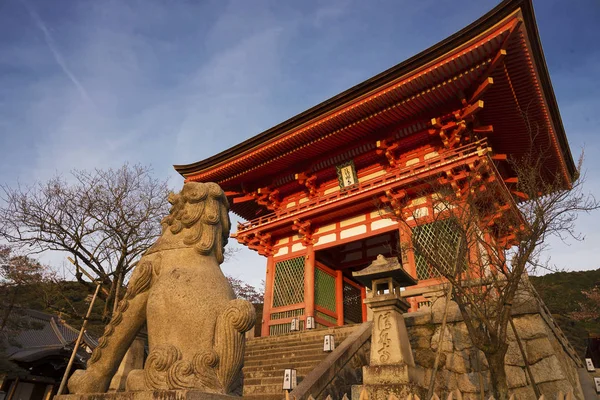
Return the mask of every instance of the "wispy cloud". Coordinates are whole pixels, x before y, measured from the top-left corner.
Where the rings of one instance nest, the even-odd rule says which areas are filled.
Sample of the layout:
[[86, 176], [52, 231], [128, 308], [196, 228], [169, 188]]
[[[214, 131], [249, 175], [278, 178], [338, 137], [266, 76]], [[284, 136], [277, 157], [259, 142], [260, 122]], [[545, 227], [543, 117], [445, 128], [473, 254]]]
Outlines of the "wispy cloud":
[[29, 14], [36, 25], [44, 35], [44, 39], [56, 62], [60, 67], [64, 73], [77, 89], [83, 98], [93, 104], [93, 102], [88, 92], [78, 79], [70, 69], [61, 53], [58, 49], [52, 36], [46, 25], [33, 7], [29, 4], [27, 0], [20, 0], [26, 8]]
[[[172, 177], [172, 187], [180, 187], [182, 179], [173, 171], [172, 164], [189, 163], [208, 157], [290, 117], [407, 58], [446, 37], [492, 8], [498, 0], [459, 1], [468, 7], [456, 7], [457, 0], [424, 0], [412, 3], [381, 0], [376, 8], [369, 2], [350, 0], [307, 0], [303, 2], [214, 0], [199, 2], [92, 0], [65, 1], [31, 0], [8, 1], [0, 3], [0, 183], [44, 180], [57, 173], [65, 174], [73, 168], [117, 167], [124, 162], [152, 164], [158, 177]], [[593, 78], [599, 60], [592, 34], [582, 36], [580, 30], [567, 27], [551, 36], [559, 14], [553, 10], [560, 5], [565, 12], [582, 12], [583, 25], [594, 27], [592, 15], [586, 8], [575, 9], [557, 0], [538, 6], [541, 35], [565, 125], [574, 154], [585, 142], [588, 155], [600, 149], [597, 132], [598, 86]], [[588, 236], [584, 244], [577, 243], [562, 252], [558, 243], [552, 259], [560, 265], [572, 265], [579, 269], [598, 266], [588, 244], [599, 241], [594, 217], [581, 219], [577, 226]], [[223, 267], [226, 272], [258, 286], [264, 275], [265, 259], [246, 249]], [[588, 157], [589, 185], [600, 192], [600, 182], [596, 179], [600, 157]], [[579, 47], [567, 57], [557, 42]], [[422, 20], [438, 20], [433, 29], [422, 29]]]

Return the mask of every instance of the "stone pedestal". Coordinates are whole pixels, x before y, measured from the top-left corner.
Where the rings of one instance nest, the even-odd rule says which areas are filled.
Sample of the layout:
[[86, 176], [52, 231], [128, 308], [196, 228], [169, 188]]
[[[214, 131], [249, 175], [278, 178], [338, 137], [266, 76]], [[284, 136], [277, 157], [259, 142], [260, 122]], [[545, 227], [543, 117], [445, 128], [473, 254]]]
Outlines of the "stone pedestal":
[[367, 286], [371, 286], [371, 296], [363, 301], [371, 309], [373, 320], [371, 342], [370, 365], [363, 367], [363, 385], [372, 400], [387, 400], [392, 393], [401, 399], [412, 393], [418, 381], [414, 360], [403, 315], [411, 306], [402, 297], [402, 288], [416, 284], [414, 278], [404, 271], [398, 258], [387, 258], [380, 255], [370, 265], [362, 270], [353, 272], [355, 279]]
[[153, 391], [146, 391], [101, 393], [79, 394], [74, 394], [55, 396], [54, 400], [222, 400], [241, 399], [241, 397], [228, 395], [208, 393], [192, 390], [155, 390]]
[[412, 387], [417, 381], [414, 360], [403, 315], [411, 306], [405, 301], [394, 293], [381, 295], [365, 300], [365, 302], [373, 311], [373, 326], [370, 365], [363, 367], [363, 383], [371, 398], [375, 400], [388, 398], [392, 393], [399, 397], [406, 396], [412, 392]]

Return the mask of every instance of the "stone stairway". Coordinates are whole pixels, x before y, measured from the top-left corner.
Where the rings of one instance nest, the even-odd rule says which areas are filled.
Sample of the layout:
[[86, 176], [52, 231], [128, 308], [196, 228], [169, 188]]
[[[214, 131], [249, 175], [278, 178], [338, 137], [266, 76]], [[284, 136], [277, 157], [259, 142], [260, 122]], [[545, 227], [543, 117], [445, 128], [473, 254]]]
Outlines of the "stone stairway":
[[293, 368], [297, 370], [297, 378], [298, 384], [316, 366], [327, 357], [328, 353], [323, 352], [323, 339], [326, 334], [334, 335], [336, 347], [360, 325], [358, 324], [338, 327], [319, 329], [282, 335], [249, 339], [246, 343], [243, 372], [244, 378], [244, 385], [243, 394], [245, 399], [280, 400], [285, 397], [282, 388], [284, 368]]

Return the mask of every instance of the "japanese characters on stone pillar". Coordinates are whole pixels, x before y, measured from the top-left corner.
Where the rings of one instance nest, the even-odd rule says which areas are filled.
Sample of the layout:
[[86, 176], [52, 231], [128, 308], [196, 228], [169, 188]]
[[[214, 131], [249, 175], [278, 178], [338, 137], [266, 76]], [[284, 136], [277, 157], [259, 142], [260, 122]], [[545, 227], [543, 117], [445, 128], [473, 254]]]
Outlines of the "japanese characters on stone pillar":
[[386, 258], [380, 255], [370, 265], [361, 271], [353, 272], [354, 278], [366, 286], [372, 288], [372, 297], [363, 301], [373, 310], [373, 326], [372, 331], [370, 365], [363, 368], [363, 382], [372, 397], [379, 398], [393, 393], [401, 395], [408, 389], [407, 384], [414, 382], [414, 361], [403, 315], [411, 306], [401, 296], [401, 287], [411, 286], [417, 283], [403, 268], [396, 257]]

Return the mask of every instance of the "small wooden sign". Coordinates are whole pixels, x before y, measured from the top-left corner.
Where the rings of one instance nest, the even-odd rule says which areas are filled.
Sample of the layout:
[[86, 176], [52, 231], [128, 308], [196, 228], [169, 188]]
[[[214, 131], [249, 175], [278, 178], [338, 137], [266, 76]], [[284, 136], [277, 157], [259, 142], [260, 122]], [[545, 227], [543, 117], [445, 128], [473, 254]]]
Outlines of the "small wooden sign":
[[299, 323], [299, 319], [297, 318], [293, 318], [291, 321], [290, 327], [290, 331], [294, 332], [300, 330]]
[[339, 185], [341, 190], [346, 190], [355, 186], [359, 184], [355, 166], [352, 160], [343, 164], [337, 166], [337, 172]]
[[296, 387], [297, 383], [297, 376], [296, 369], [285, 369], [284, 372], [284, 376], [282, 388], [284, 390], [292, 390]]
[[326, 352], [332, 352], [335, 348], [335, 340], [333, 335], [325, 335], [324, 338], [324, 344], [323, 351]]
[[600, 377], [594, 377], [594, 379], [596, 390], [597, 393], [600, 394]]
[[585, 360], [588, 373], [589, 372], [593, 372], [595, 371], [595, 367], [591, 358], [586, 358]]

